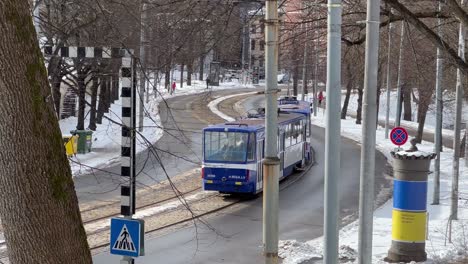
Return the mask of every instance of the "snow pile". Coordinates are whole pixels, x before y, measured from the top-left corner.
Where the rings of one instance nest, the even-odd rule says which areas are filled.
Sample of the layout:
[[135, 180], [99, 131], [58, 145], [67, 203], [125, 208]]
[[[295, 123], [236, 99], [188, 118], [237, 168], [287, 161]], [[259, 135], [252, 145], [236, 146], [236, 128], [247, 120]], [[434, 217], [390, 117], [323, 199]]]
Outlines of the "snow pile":
[[[96, 168], [101, 168], [110, 166], [120, 161], [121, 127], [118, 123], [121, 123], [121, 99], [112, 104], [109, 111], [102, 120], [102, 124], [98, 125], [96, 130], [93, 134], [92, 149], [91, 153], [77, 155], [69, 158], [73, 176], [90, 173]], [[192, 81], [192, 86], [187, 86], [185, 82], [181, 89], [178, 82], [174, 95], [170, 95], [169, 92], [160, 85], [158, 85], [158, 93], [155, 99], [150, 88], [150, 95], [151, 99], [149, 103], [145, 105], [144, 128], [142, 134], [137, 136], [137, 152], [141, 152], [147, 148], [147, 141], [153, 144], [163, 136], [163, 129], [159, 115], [158, 108], [159, 103], [164, 99], [179, 96], [207, 92], [205, 81]], [[76, 129], [77, 120], [76, 116], [58, 121], [63, 135], [70, 135], [70, 131]], [[251, 85], [241, 86], [237, 81], [220, 83], [220, 86], [210, 86], [210, 90], [217, 90], [231, 88], [254, 88]], [[89, 123], [89, 108], [86, 108], [86, 112], [85, 128]], [[137, 98], [137, 105], [141, 101]]]
[[312, 244], [306, 243], [301, 243], [295, 240], [287, 240], [279, 242], [279, 257], [284, 258], [283, 264], [287, 264], [300, 263], [307, 260], [318, 260], [323, 259], [322, 253], [323, 249], [314, 247]]
[[[279, 242], [279, 257], [284, 258], [283, 264], [290, 264], [301, 263], [305, 261], [319, 261], [324, 259], [322, 254], [323, 250], [322, 244], [315, 241], [311, 241], [304, 243], [299, 242], [295, 240], [287, 240]], [[354, 261], [357, 257], [357, 252], [353, 248], [343, 245], [339, 247], [338, 257], [341, 262], [345, 262]]]
[[[449, 231], [448, 220], [450, 212], [450, 200], [452, 169], [452, 162], [453, 150], [445, 148], [441, 155], [440, 205], [431, 205], [433, 193], [433, 174], [429, 174], [427, 202], [427, 207], [429, 220], [428, 231], [428, 238], [426, 242], [426, 251], [429, 259], [424, 263], [444, 263], [466, 257], [468, 250], [468, 191], [468, 171], [461, 160], [459, 190], [460, 198], [459, 202], [458, 221], [452, 221], [452, 243], [448, 241]], [[374, 212], [373, 239], [373, 263], [382, 263], [391, 245], [391, 233], [393, 200], [390, 199]], [[293, 264], [299, 264], [317, 257], [322, 251], [323, 237], [302, 243], [295, 241], [280, 241], [279, 255], [284, 259], [284, 263]], [[349, 263], [355, 263], [355, 253], [358, 248], [358, 222], [356, 221], [340, 229], [340, 245], [350, 251]], [[342, 135], [361, 143], [361, 126], [355, 124], [355, 119], [341, 120]], [[388, 140], [384, 138], [384, 129], [380, 127], [377, 130], [377, 148], [391, 160], [390, 152], [396, 147]], [[313, 124], [325, 127], [325, 117], [323, 110], [319, 110], [318, 115], [312, 119]], [[420, 151], [429, 153], [433, 152], [433, 143], [424, 142], [418, 146]], [[407, 143], [403, 148], [408, 150], [411, 143]], [[433, 171], [433, 161], [430, 169]]]

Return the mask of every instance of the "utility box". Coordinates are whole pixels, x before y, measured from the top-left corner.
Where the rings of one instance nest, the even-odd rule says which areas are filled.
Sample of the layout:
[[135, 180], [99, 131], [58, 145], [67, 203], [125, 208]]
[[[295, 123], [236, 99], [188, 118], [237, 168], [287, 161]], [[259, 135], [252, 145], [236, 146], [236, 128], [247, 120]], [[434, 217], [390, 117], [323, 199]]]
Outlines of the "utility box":
[[389, 262], [409, 262], [414, 261], [419, 262], [424, 261], [428, 258], [425, 249], [425, 245], [427, 225], [427, 182], [431, 160], [436, 157], [434, 153], [429, 153], [418, 150], [412, 140], [413, 147], [409, 150], [392, 151], [394, 176], [393, 197], [392, 226], [392, 243], [385, 260]]
[[77, 143], [79, 136], [77, 135], [66, 135], [68, 136], [63, 136], [64, 145], [66, 150], [66, 155], [68, 156], [72, 156], [76, 154], [77, 152]]
[[78, 136], [77, 149], [77, 153], [81, 154], [85, 154], [91, 152], [92, 146], [92, 135], [93, 131], [87, 130], [72, 130], [74, 131], [70, 131], [71, 134], [75, 136], [76, 135]]

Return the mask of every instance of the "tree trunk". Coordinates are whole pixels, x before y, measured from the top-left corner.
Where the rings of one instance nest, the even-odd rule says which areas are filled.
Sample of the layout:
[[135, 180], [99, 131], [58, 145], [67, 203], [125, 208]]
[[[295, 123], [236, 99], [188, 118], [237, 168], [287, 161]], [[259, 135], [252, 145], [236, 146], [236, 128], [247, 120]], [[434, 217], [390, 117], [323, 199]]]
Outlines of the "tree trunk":
[[295, 60], [295, 62], [293, 72], [293, 95], [296, 96], [298, 95], [298, 87], [299, 69], [298, 60]]
[[181, 74], [180, 78], [181, 76], [180, 84], [180, 88], [183, 88], [184, 74], [184, 70], [185, 66], [183, 63], [181, 66]]
[[91, 89], [91, 98], [90, 113], [90, 117], [89, 124], [88, 128], [94, 131], [96, 130], [96, 117], [97, 93], [99, 84], [99, 80], [97, 77], [93, 77], [93, 81]]
[[102, 124], [102, 119], [106, 110], [106, 105], [108, 104], [104, 101], [106, 101], [106, 91], [107, 87], [104, 82], [101, 82], [99, 95], [99, 99], [97, 111], [96, 122], [98, 124]]
[[61, 81], [63, 76], [60, 74], [58, 75], [54, 74], [51, 79], [52, 87], [52, 95], [54, 103], [54, 106], [57, 116], [60, 117], [61, 96], [60, 88], [61, 84]]
[[[78, 98], [78, 121], [76, 129], [79, 130], [84, 130], [85, 111], [86, 101], [85, 102], [86, 88], [85, 79], [86, 75], [83, 69], [78, 69]], [[76, 67], [79, 68], [81, 67]]]
[[361, 124], [362, 118], [362, 106], [363, 94], [363, 90], [360, 86], [358, 89], [358, 104], [356, 120], [356, 124]]
[[51, 92], [41, 52], [38, 46], [30, 12], [28, 1], [4, 0], [0, 2], [0, 56], [0, 136], [0, 216], [8, 249], [9, 262], [13, 264], [28, 263], [59, 264], [67, 263], [82, 264], [91, 264], [92, 260], [81, 218], [74, 186], [68, 161], [66, 157], [60, 130], [51, 98]]
[[382, 63], [379, 63], [378, 70], [377, 90], [376, 107], [376, 127], [380, 126], [379, 125], [379, 118], [380, 104], [380, 100], [382, 88], [382, 86], [384, 86], [387, 84], [382, 85], [383, 83], [384, 78], [385, 80], [383, 73], [382, 68], [383, 70]]
[[193, 67], [193, 62], [190, 62], [187, 66], [187, 72], [188, 70], [187, 77], [187, 86], [191, 86], [192, 85], [192, 81]]
[[347, 77], [346, 92], [345, 99], [343, 105], [341, 113], [341, 119], [346, 119], [347, 111], [349, 103], [351, 92], [353, 85], [351, 69], [351, 66], [348, 62], [346, 65], [346, 73]]
[[199, 81], [203, 81], [204, 69], [204, 63], [205, 55], [201, 55], [200, 57], [199, 68]]
[[427, 112], [432, 99], [432, 89], [428, 89], [420, 88], [418, 89], [419, 97], [418, 111], [417, 115], [418, 129], [416, 137], [416, 141], [417, 143], [421, 143], [423, 138], [424, 128]]
[[60, 117], [60, 112], [61, 98], [60, 87], [62, 80], [63, 75], [61, 73], [61, 63], [62, 61], [60, 57], [56, 56], [53, 56], [49, 61], [48, 71], [52, 85], [52, 96], [54, 103], [55, 110], [57, 114], [58, 117]]
[[170, 80], [171, 82], [170, 77], [170, 67], [168, 66], [166, 66], [165, 71], [165, 89], [168, 91], [166, 92], [170, 92]]
[[411, 97], [411, 89], [409, 85], [403, 85], [402, 90], [403, 97], [404, 111], [403, 116], [403, 120], [410, 121], [412, 121], [412, 116]]
[[349, 103], [352, 87], [352, 82], [349, 80], [346, 86], [346, 93], [345, 98], [342, 109], [341, 114], [341, 119], [346, 119], [347, 111]]
[[106, 78], [103, 78], [104, 85], [106, 86], [106, 92], [105, 94], [106, 98], [106, 102], [105, 100], [106, 106], [105, 113], [109, 113], [110, 112], [111, 102], [111, 97], [112, 99], [111, 92], [111, 83], [109, 78], [105, 77]]
[[113, 98], [112, 102], [116, 102], [114, 101], [119, 100], [120, 95], [119, 92], [119, 79], [120, 69], [121, 63], [115, 63], [115, 62], [111, 64], [111, 70], [112, 74], [111, 76], [112, 86], [112, 90]]
[[157, 98], [158, 94], [158, 88], [160, 84], [160, 73], [159, 69], [157, 70], [156, 70], [154, 74], [155, 78], [153, 89], [154, 98]]

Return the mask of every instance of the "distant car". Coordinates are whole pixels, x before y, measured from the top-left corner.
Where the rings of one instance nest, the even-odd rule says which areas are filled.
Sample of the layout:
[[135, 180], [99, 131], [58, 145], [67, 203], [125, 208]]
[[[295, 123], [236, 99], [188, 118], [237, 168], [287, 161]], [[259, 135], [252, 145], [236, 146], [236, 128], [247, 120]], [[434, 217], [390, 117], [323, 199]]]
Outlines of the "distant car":
[[289, 80], [289, 75], [287, 74], [279, 74], [278, 77], [278, 83], [281, 84], [287, 83]]

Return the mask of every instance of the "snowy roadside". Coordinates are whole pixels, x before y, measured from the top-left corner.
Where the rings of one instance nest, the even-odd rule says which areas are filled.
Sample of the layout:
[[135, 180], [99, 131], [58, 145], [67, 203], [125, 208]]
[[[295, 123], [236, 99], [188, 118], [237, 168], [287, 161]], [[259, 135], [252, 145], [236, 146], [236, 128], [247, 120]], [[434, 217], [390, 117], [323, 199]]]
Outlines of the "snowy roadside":
[[[446, 228], [448, 221], [450, 209], [451, 174], [453, 150], [446, 149], [441, 155], [441, 194], [440, 205], [431, 205], [433, 190], [433, 177], [429, 176], [427, 201], [429, 214], [428, 237], [426, 244], [426, 250], [429, 260], [423, 263], [444, 263], [459, 258], [461, 254], [465, 254], [468, 244], [464, 235], [468, 224], [468, 212], [467, 193], [460, 192], [459, 221], [453, 221], [452, 234], [452, 243], [446, 243]], [[383, 263], [391, 244], [391, 234], [393, 198], [374, 211], [373, 240], [373, 263]], [[302, 242], [291, 240], [280, 240], [279, 253], [284, 260], [282, 264], [298, 264], [316, 259], [322, 259], [323, 249], [323, 236], [310, 241]], [[350, 260], [345, 263], [354, 263], [358, 246], [358, 222], [356, 221], [340, 229], [340, 257], [342, 261]], [[341, 120], [342, 135], [361, 143], [361, 126], [355, 124], [355, 119]], [[390, 141], [384, 139], [384, 128], [377, 128], [377, 149], [386, 155], [388, 159], [392, 160], [390, 153], [395, 147]], [[462, 165], [459, 189], [464, 190], [468, 189], [467, 168]], [[325, 115], [320, 108], [317, 117], [312, 118], [312, 123], [318, 126], [325, 127]], [[434, 144], [424, 141], [418, 148], [423, 151], [432, 152]], [[407, 149], [410, 143], [402, 147]], [[433, 161], [430, 168], [433, 170]]]
[[[92, 173], [96, 169], [101, 169], [120, 162], [121, 126], [103, 118], [102, 122], [93, 133], [92, 152], [85, 154], [79, 154], [69, 158], [73, 176], [76, 177], [80, 175]], [[144, 128], [142, 134], [137, 136], [137, 153], [145, 150], [147, 145], [146, 141], [143, 141], [142, 137], [152, 144], [156, 143], [163, 135], [163, 128], [159, 117], [158, 106], [163, 99], [205, 92], [207, 91], [205, 82], [201, 81], [192, 81], [192, 86], [188, 86], [184, 83], [183, 89], [178, 86], [174, 95], [170, 95], [167, 90], [162, 89], [156, 98], [152, 95], [149, 103], [145, 105]], [[77, 122], [76, 116], [58, 121], [63, 135], [70, 135], [70, 131], [75, 129]], [[120, 99], [111, 105], [110, 111], [105, 116], [114, 121], [120, 123], [121, 111], [121, 103]], [[250, 85], [242, 85], [236, 81], [221, 83], [219, 87], [211, 86], [211, 90], [218, 90], [243, 87], [248, 88], [255, 88]], [[88, 115], [85, 121], [85, 125], [90, 124]], [[138, 105], [140, 100], [136, 100]], [[86, 109], [87, 114], [90, 109]]]

